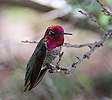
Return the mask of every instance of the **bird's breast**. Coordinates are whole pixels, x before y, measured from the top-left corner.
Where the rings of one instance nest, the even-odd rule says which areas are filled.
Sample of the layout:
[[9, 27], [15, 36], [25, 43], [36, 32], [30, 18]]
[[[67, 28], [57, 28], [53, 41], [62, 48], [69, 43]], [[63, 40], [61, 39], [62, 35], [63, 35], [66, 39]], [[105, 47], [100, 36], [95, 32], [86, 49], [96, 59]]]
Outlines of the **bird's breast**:
[[49, 49], [47, 53], [46, 58], [44, 64], [49, 63], [51, 63], [59, 54], [62, 48], [60, 45], [59, 47], [57, 47], [51, 50]]

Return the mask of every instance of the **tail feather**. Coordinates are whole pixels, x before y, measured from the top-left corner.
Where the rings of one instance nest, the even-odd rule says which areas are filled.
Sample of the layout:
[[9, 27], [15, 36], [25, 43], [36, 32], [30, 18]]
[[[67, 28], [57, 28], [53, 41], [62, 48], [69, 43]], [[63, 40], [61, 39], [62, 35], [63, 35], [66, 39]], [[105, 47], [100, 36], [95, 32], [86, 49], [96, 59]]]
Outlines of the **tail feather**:
[[[23, 95], [23, 93], [28, 89], [29, 91], [33, 88], [36, 87], [39, 84], [43, 77], [43, 78], [47, 70], [46, 68], [41, 70], [40, 74], [37, 80], [35, 81], [35, 84], [33, 86], [31, 85], [32, 83], [30, 82], [30, 77], [25, 85], [25, 87], [21, 95]], [[29, 89], [28, 88], [29, 88]]]
[[38, 79], [36, 81], [34, 86], [32, 87], [34, 88], [38, 85], [46, 73], [47, 69], [47, 68], [43, 69], [42, 69]]
[[23, 94], [27, 89], [29, 87], [30, 83], [28, 83], [25, 87], [21, 95], [23, 95]]

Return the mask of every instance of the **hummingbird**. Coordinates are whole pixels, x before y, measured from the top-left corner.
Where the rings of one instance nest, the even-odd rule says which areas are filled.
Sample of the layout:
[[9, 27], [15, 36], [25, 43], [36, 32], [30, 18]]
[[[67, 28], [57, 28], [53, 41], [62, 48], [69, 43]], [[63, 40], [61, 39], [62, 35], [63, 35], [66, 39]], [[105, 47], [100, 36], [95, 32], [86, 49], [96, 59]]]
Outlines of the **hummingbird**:
[[47, 68], [45, 66], [48, 62], [48, 64], [52, 63], [53, 60], [60, 54], [62, 47], [62, 46], [64, 42], [64, 35], [73, 35], [69, 33], [64, 33], [64, 29], [61, 26], [57, 25], [52, 25], [48, 27], [43, 38], [40, 40], [36, 47], [34, 52], [29, 60], [27, 64], [25, 78], [24, 91], [23, 89], [22, 95], [28, 88], [29, 92], [31, 89], [36, 87], [40, 82], [46, 73], [47, 72]]

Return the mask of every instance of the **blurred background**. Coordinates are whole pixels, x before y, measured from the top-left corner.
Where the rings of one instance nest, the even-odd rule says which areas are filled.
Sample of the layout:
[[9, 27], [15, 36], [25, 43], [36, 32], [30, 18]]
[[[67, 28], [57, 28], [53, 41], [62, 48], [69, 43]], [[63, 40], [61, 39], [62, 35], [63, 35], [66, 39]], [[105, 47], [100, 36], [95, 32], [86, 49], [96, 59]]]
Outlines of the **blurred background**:
[[[99, 100], [112, 100], [112, 55], [111, 57], [112, 51], [112, 38], [109, 38], [105, 43], [103, 47], [97, 49], [91, 56], [89, 60], [85, 59], [76, 69], [72, 70], [70, 74], [66, 75], [63, 73], [55, 73], [53, 74], [47, 73], [39, 85], [34, 89], [30, 91], [25, 93], [21, 96], [24, 86], [24, 78], [26, 70], [25, 70], [27, 63], [35, 48], [37, 44], [22, 43], [21, 41], [27, 40], [32, 41], [39, 41], [43, 36], [48, 26], [53, 25], [60, 25], [64, 28], [65, 32], [73, 33], [73, 36], [65, 36], [65, 43], [77, 44], [92, 43], [99, 40], [104, 33], [99, 30], [90, 19], [83, 15], [78, 12], [79, 9], [93, 16], [97, 19], [100, 26], [106, 30], [112, 29], [112, 27], [107, 24], [112, 21], [112, 17], [106, 16], [101, 12], [102, 8], [95, 0], [0, 0], [0, 100], [88, 100], [92, 99]], [[88, 47], [80, 48], [63, 47], [62, 51], [64, 52], [60, 66], [67, 67], [75, 61], [76, 61], [75, 55], [80, 56], [87, 52], [89, 49]], [[107, 8], [107, 9], [112, 11], [112, 0], [100, 0]], [[56, 64], [57, 59], [52, 64]]]

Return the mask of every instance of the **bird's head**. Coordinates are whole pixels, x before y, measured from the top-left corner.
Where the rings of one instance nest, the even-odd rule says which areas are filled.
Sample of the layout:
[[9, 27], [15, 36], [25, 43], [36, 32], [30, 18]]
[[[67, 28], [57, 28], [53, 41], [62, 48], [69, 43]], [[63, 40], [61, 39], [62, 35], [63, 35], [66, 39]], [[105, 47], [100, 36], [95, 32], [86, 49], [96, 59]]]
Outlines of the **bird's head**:
[[57, 47], [63, 45], [64, 39], [64, 35], [73, 35], [69, 33], [64, 33], [64, 30], [61, 26], [57, 25], [50, 25], [52, 26], [48, 27], [45, 33], [44, 37], [46, 38], [45, 41], [45, 43], [46, 41], [48, 45], [48, 49], [52, 49]]
[[73, 35], [69, 33], [64, 33], [64, 30], [61, 26], [57, 25], [52, 25], [48, 27], [46, 31], [45, 36], [48, 36], [46, 35], [54, 37], [53, 36], [55, 37], [56, 35], [56, 37], [66, 35]]

